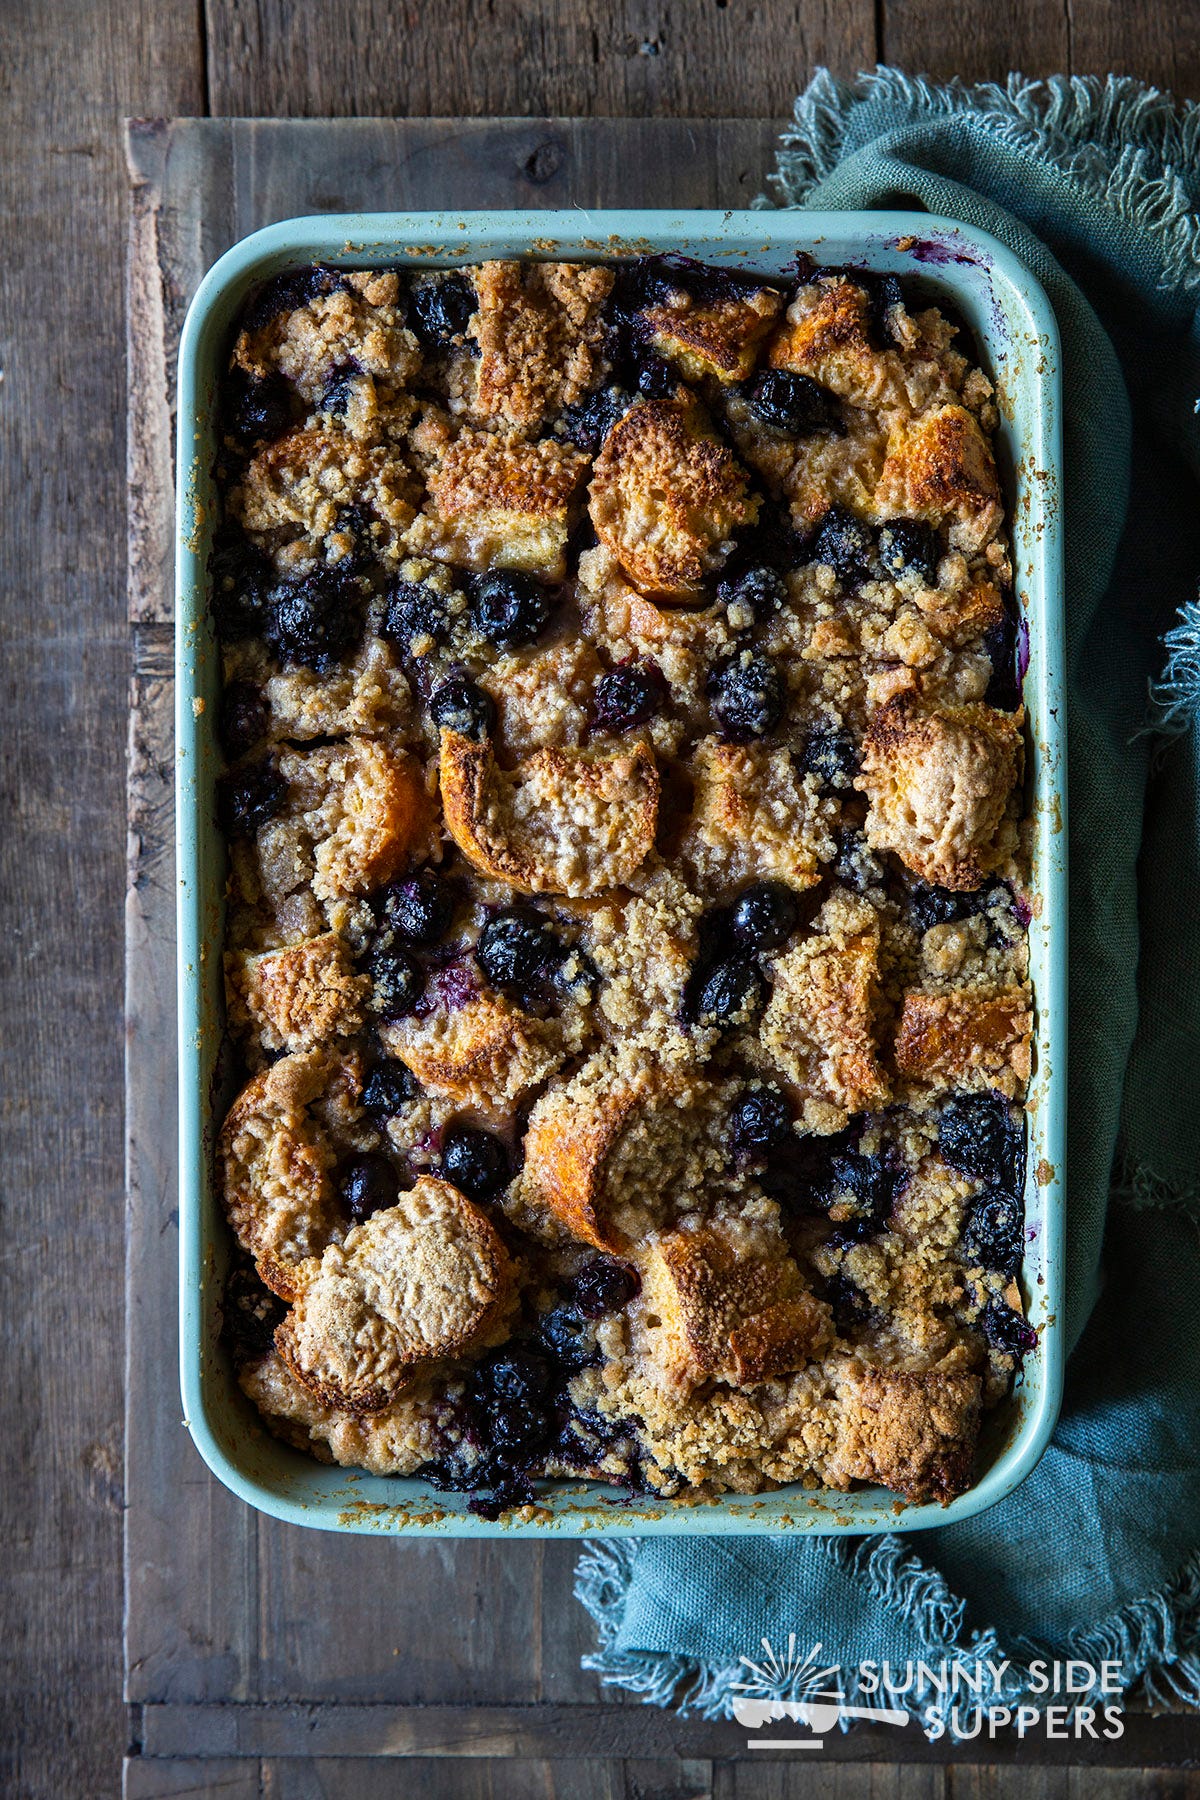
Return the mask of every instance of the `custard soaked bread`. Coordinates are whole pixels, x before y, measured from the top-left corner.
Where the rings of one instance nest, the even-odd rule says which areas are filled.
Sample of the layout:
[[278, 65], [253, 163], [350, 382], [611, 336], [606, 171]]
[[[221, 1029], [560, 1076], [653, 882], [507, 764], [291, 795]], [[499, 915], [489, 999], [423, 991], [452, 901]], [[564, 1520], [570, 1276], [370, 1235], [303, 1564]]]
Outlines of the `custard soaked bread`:
[[585, 1474], [665, 1496], [880, 1482], [908, 1500], [947, 1500], [971, 1484], [981, 1418], [1005, 1396], [1031, 1337], [1021, 1314], [1025, 1088], [1031, 1070], [1023, 749], [1012, 574], [992, 445], [996, 397], [955, 325], [893, 279], [805, 266], [787, 281], [656, 257], [632, 263], [512, 261], [448, 271], [301, 269], [267, 284], [245, 309], [225, 387], [211, 609], [223, 659], [221, 819], [228, 840], [227, 1023], [244, 1075], [219, 1140], [220, 1188], [237, 1248], [226, 1331], [243, 1389], [275, 1433], [317, 1457], [467, 1492], [487, 1515], [534, 1501], [538, 1479]]

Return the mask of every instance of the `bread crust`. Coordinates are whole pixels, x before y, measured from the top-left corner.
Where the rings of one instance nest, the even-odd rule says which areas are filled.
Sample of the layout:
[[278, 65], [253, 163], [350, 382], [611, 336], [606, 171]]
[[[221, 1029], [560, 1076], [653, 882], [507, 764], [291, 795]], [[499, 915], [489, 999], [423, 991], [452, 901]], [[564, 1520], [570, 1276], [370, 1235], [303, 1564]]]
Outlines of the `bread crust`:
[[446, 827], [473, 867], [525, 894], [558, 893], [577, 898], [598, 895], [629, 880], [653, 848], [658, 811], [659, 779], [654, 752], [642, 741], [608, 753], [549, 747], [535, 753], [515, 773], [499, 769], [490, 740], [475, 741], [449, 729], [441, 735], [440, 784]]
[[905, 995], [895, 1042], [895, 1065], [902, 1076], [935, 1089], [998, 1089], [1013, 1098], [1023, 1091], [1031, 1072], [1032, 1007], [1030, 989], [1024, 984], [1011, 984], [991, 993], [974, 987], [946, 992], [909, 991]]

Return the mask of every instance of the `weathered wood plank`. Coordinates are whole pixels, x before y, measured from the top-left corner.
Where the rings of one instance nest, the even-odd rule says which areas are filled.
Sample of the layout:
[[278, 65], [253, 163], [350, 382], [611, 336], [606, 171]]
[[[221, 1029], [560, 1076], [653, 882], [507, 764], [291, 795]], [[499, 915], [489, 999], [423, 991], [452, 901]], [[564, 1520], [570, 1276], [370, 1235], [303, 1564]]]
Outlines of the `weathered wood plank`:
[[821, 62], [847, 73], [877, 60], [872, 0], [753, 0], [695, 0], [673, 7], [644, 0], [493, 0], [485, 7], [466, 0], [444, 0], [436, 7], [361, 0], [350, 6], [294, 6], [278, 0], [207, 0], [211, 109], [215, 115], [524, 114], [755, 116], [784, 113], [812, 68]]
[[[832, 1764], [804, 1761], [799, 1753], [788, 1760], [773, 1761], [765, 1755], [730, 1764], [717, 1764], [714, 1769], [713, 1800], [789, 1800], [801, 1792], [806, 1800], [945, 1800], [951, 1793], [958, 1800], [958, 1783], [967, 1770], [874, 1763], [860, 1765]], [[1018, 1779], [1006, 1770], [1007, 1792], [1017, 1800], [1033, 1800], [1025, 1791], [1023, 1771]]]
[[[1032, 1769], [1087, 1771], [1079, 1799], [1098, 1773], [1153, 1767], [1184, 1771], [1193, 1780], [1198, 1737], [1195, 1717], [1127, 1718], [1124, 1737], [1114, 1740], [1007, 1733], [982, 1741], [930, 1743], [916, 1725], [903, 1730], [865, 1725], [826, 1734], [819, 1753], [803, 1747], [791, 1753], [753, 1752], [749, 1735], [734, 1722], [680, 1716], [672, 1710], [640, 1705], [622, 1706], [603, 1698], [590, 1704], [425, 1705], [285, 1703], [212, 1706], [149, 1704], [142, 1709], [142, 1749], [146, 1756], [288, 1757], [301, 1745], [310, 1757], [471, 1759], [676, 1758], [801, 1766], [884, 1763], [892, 1766], [955, 1765], [956, 1773], [946, 1792], [973, 1793], [966, 1771], [981, 1764], [1004, 1771], [1000, 1792], [1025, 1794], [1012, 1784]], [[1030, 1800], [1060, 1799], [1053, 1780], [1029, 1777]], [[915, 1778], [911, 1791], [901, 1788], [896, 1800], [925, 1800], [925, 1792]]]
[[[449, 1763], [422, 1759], [404, 1765], [404, 1791], [421, 1795], [421, 1800], [712, 1800], [712, 1771], [707, 1763], [618, 1761], [596, 1759], [554, 1762], [507, 1759]], [[398, 1790], [395, 1765], [356, 1758], [337, 1760], [270, 1759], [262, 1764], [262, 1800], [394, 1800]]]
[[1127, 0], [1070, 0], [1067, 10], [1070, 26], [1071, 72], [1103, 75], [1110, 71], [1137, 76], [1169, 90], [1181, 98], [1200, 97], [1200, 13], [1195, 6], [1130, 5]]
[[174, 1760], [166, 1761], [141, 1757], [127, 1757], [123, 1767], [122, 1800], [262, 1800], [260, 1766], [257, 1760], [234, 1761]]
[[1070, 70], [1070, 0], [1010, 0], [1000, 7], [991, 0], [962, 0], [950, 7], [941, 0], [880, 0], [880, 60], [898, 65], [914, 74], [925, 74], [941, 79], [957, 76], [967, 81], [1002, 80], [1010, 68], [1032, 77]]
[[0, 873], [8, 935], [0, 982], [4, 1236], [0, 1264], [0, 1310], [6, 1329], [0, 1407], [6, 1466], [0, 1486], [0, 1543], [4, 1588], [0, 1652], [0, 1788], [6, 1796], [114, 1793], [125, 1739], [119, 1695], [120, 1642], [122, 1199], [120, 918], [126, 681], [123, 575], [121, 151], [116, 122], [125, 110], [188, 110], [203, 103], [197, 13], [188, 0], [52, 0], [44, 6], [0, 8], [4, 124], [0, 174], [3, 451], [0, 455], [0, 628], [4, 762]]

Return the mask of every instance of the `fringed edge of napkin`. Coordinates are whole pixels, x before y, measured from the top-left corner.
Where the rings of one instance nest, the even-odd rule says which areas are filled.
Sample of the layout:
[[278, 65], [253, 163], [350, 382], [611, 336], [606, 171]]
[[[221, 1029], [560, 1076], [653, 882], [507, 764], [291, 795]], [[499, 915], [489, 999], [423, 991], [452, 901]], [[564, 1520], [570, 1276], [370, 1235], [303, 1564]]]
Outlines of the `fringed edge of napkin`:
[[[855, 1577], [880, 1606], [911, 1623], [921, 1641], [921, 1654], [912, 1685], [902, 1696], [863, 1691], [855, 1669], [841, 1667], [839, 1684], [847, 1704], [875, 1711], [899, 1703], [916, 1715], [923, 1727], [958, 1740], [978, 1734], [972, 1702], [961, 1697], [970, 1690], [950, 1682], [943, 1692], [920, 1668], [959, 1664], [973, 1674], [979, 1664], [1009, 1662], [999, 1687], [977, 1704], [1034, 1707], [1063, 1704], [1063, 1697], [1035, 1693], [1030, 1662], [1050, 1655], [1043, 1647], [1022, 1643], [1007, 1653], [993, 1630], [969, 1635], [964, 1628], [965, 1606], [899, 1537], [865, 1540], [820, 1539], [821, 1550]], [[606, 1685], [618, 1686], [652, 1704], [711, 1719], [733, 1716], [734, 1701], [750, 1693], [754, 1698], [802, 1700], [811, 1686], [811, 1672], [773, 1686], [752, 1677], [749, 1653], [730, 1664], [617, 1646], [641, 1545], [638, 1539], [586, 1542], [577, 1570], [575, 1595], [597, 1623], [600, 1648], [582, 1661]], [[1117, 1695], [1098, 1685], [1102, 1663], [1120, 1667], [1121, 1693], [1154, 1706], [1200, 1705], [1200, 1552], [1188, 1560], [1176, 1578], [1157, 1593], [1128, 1603], [1091, 1629], [1072, 1634], [1052, 1656], [1088, 1665], [1098, 1675], [1095, 1688], [1072, 1696], [1072, 1708], [1112, 1705]], [[837, 1645], [819, 1645], [822, 1658], [836, 1658]]]
[[758, 206], [798, 206], [815, 185], [832, 173], [844, 155], [848, 120], [858, 105], [878, 101], [903, 106], [916, 117], [944, 117], [962, 113], [984, 119], [991, 134], [1018, 149], [1032, 149], [1120, 217], [1152, 234], [1162, 258], [1161, 286], [1200, 288], [1200, 220], [1195, 213], [1200, 191], [1200, 104], [1175, 101], [1170, 95], [1131, 77], [1052, 77], [1037, 81], [1012, 73], [1003, 84], [935, 83], [882, 65], [846, 83], [820, 68], [795, 104], [792, 124], [782, 132], [775, 172], [767, 179], [774, 196], [760, 196]]

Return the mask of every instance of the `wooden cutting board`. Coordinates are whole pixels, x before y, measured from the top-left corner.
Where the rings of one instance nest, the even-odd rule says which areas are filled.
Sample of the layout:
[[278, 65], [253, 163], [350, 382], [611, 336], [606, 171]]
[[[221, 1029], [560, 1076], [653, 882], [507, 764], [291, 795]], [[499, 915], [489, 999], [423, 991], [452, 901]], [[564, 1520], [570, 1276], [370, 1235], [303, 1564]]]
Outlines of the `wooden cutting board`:
[[[176, 1217], [172, 653], [173, 395], [178, 334], [189, 299], [211, 261], [246, 232], [296, 213], [368, 209], [599, 206], [746, 206], [763, 187], [779, 125], [772, 120], [556, 119], [265, 121], [203, 119], [130, 122], [126, 136], [129, 177], [129, 609], [132, 655], [128, 809], [127, 1018], [128, 1239], [127, 1243], [126, 1696], [132, 1713], [125, 1790], [132, 1800], [185, 1793], [364, 1800], [411, 1791], [428, 1800], [475, 1795], [741, 1797], [786, 1791], [736, 1725], [682, 1719], [602, 1687], [579, 1663], [594, 1641], [592, 1624], [573, 1596], [574, 1543], [381, 1541], [291, 1529], [244, 1506], [208, 1474], [181, 1424], [176, 1375]], [[1193, 1719], [1131, 1720], [1120, 1744], [928, 1745], [921, 1735], [865, 1728], [827, 1738], [822, 1760], [836, 1762], [839, 1800], [881, 1792], [869, 1762], [1012, 1762], [1006, 1793], [1049, 1793], [1032, 1761], [1099, 1764], [1085, 1780], [1103, 1783], [1102, 1769], [1200, 1758], [1200, 1731]], [[946, 1771], [932, 1766], [905, 1773], [904, 1796], [943, 1795]], [[393, 1758], [413, 1759], [399, 1784]]]

